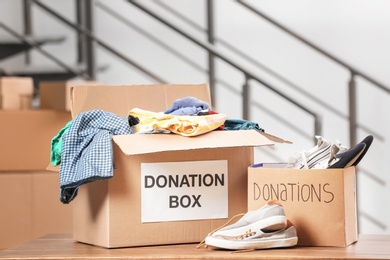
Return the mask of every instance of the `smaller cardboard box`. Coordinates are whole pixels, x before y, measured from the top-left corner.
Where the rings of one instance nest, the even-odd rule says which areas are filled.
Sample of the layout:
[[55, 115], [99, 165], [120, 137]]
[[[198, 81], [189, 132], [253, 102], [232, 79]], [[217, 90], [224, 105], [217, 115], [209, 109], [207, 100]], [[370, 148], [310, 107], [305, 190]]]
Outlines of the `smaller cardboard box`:
[[71, 112], [71, 106], [70, 89], [74, 86], [83, 85], [85, 86], [102, 85], [102, 83], [91, 81], [48, 81], [44, 82], [41, 82], [39, 86], [40, 100], [40, 109], [50, 109], [66, 111]]
[[0, 77], [0, 109], [11, 109], [15, 110], [28, 109], [32, 109], [32, 98], [34, 89], [33, 82], [32, 78], [28, 77]]
[[356, 201], [355, 178], [355, 168], [351, 167], [343, 169], [290, 169], [258, 167], [260, 165], [256, 165], [248, 168], [248, 210], [254, 210], [265, 204], [268, 200], [279, 200], [284, 207], [286, 215], [296, 227], [298, 235], [298, 244], [306, 246], [326, 246], [345, 247], [357, 241], [357, 222]]

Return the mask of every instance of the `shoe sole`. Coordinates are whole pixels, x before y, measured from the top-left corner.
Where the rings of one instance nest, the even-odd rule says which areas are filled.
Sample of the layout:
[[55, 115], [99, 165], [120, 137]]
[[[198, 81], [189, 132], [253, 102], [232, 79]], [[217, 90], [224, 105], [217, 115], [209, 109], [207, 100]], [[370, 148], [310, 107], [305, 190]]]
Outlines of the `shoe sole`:
[[287, 224], [287, 220], [286, 216], [282, 215], [278, 216], [274, 216], [263, 219], [260, 220], [249, 225], [244, 226], [231, 229], [223, 230], [218, 230], [211, 235], [216, 236], [237, 236], [243, 234], [250, 229], [253, 230], [261, 230], [271, 232], [269, 231], [274, 231], [279, 230], [285, 228]]
[[207, 237], [205, 241], [206, 245], [215, 247], [219, 248], [235, 250], [258, 249], [281, 248], [288, 247], [292, 247], [296, 245], [298, 241], [298, 237], [294, 237], [282, 239], [266, 239], [260, 240], [262, 239], [246, 240], [229, 240], [221, 238], [215, 237]]

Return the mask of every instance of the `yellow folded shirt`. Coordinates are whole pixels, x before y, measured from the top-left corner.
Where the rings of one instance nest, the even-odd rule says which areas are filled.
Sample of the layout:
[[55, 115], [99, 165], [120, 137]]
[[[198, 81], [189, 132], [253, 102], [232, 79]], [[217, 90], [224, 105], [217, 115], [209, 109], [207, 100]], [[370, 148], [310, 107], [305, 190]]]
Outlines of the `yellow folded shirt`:
[[203, 134], [214, 130], [223, 125], [227, 117], [225, 114], [217, 114], [197, 116], [180, 116], [168, 114], [164, 114], [163, 112], [154, 112], [141, 109], [135, 108], [131, 110], [130, 109], [129, 114], [133, 116], [138, 117], [140, 121], [138, 125], [136, 125], [136, 133], [170, 133], [170, 132], [184, 136], [195, 136]]

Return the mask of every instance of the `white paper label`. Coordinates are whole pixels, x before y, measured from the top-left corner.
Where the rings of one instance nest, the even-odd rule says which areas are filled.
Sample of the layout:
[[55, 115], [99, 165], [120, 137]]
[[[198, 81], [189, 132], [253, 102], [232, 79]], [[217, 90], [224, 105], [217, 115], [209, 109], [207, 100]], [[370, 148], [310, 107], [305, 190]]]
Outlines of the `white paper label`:
[[209, 161], [169, 162], [157, 163], [141, 163], [141, 220], [143, 223], [148, 222], [159, 222], [189, 220], [209, 219], [228, 218], [228, 183], [227, 160], [212, 160]]

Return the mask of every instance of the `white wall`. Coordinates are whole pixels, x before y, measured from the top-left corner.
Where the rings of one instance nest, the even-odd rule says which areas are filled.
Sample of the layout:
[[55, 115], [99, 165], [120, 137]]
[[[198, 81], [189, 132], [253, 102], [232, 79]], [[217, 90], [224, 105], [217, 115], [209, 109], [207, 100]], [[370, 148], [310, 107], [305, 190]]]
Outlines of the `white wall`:
[[[270, 83], [281, 92], [306, 106], [322, 116], [324, 126], [322, 135], [332, 141], [338, 139], [348, 147], [349, 137], [346, 119], [348, 115], [347, 86], [350, 74], [348, 70], [305, 46], [239, 5], [235, 1], [215, 0], [215, 29], [216, 37], [225, 41], [251, 56], [255, 60], [275, 71], [294, 84], [292, 87], [231, 52], [219, 43], [216, 44], [219, 50], [230, 59]], [[389, 87], [390, 83], [390, 2], [383, 0], [342, 0], [313, 1], [307, 0], [285, 1], [252, 0], [248, 2], [306, 39]], [[95, 32], [98, 37], [169, 83], [199, 83], [208, 82], [208, 77], [203, 71], [207, 69], [207, 53], [194, 44], [123, 1], [100, 0], [102, 4], [119, 13], [194, 63], [190, 65], [154, 43], [135, 30], [125, 25], [97, 6], [95, 10]], [[390, 173], [385, 160], [390, 157], [389, 147], [390, 143], [389, 96], [358, 76], [358, 123], [366, 126], [368, 130], [358, 129], [358, 140], [369, 134], [375, 134], [374, 144], [358, 168], [358, 181], [360, 233], [390, 233], [390, 209], [386, 200], [390, 195]], [[291, 140], [294, 144], [258, 149], [256, 156], [256, 161], [283, 161], [294, 151], [313, 147], [313, 118], [271, 92], [262, 85], [251, 80], [252, 98], [251, 120], [258, 122], [266, 131]], [[228, 89], [222, 84], [217, 84], [215, 110], [225, 112], [232, 118], [241, 118], [241, 99], [239, 95], [244, 79], [243, 74], [217, 59], [217, 78], [230, 84], [233, 89]], [[121, 84], [156, 83], [152, 79], [112, 55], [98, 46], [97, 57], [99, 64], [109, 65], [109, 69], [99, 74], [97, 80], [109, 84]], [[54, 20], [38, 8], [34, 8], [34, 30], [41, 35], [67, 35], [67, 40], [61, 46], [46, 46], [47, 50], [71, 64], [75, 62], [75, 36], [68, 28]], [[202, 28], [206, 29], [205, 1], [160, 0], [162, 4], [168, 5]], [[18, 1], [0, 0], [0, 20], [12, 25], [21, 32], [20, 17], [13, 16], [20, 8]], [[207, 41], [203, 33], [174, 17], [153, 1], [138, 1], [153, 10], [199, 39]], [[70, 19], [74, 21], [74, 1], [49, 1], [45, 2]], [[51, 63], [39, 54], [34, 54], [33, 63], [46, 65]], [[5, 35], [0, 29], [0, 37]], [[309, 96], [302, 95], [305, 91]]]

